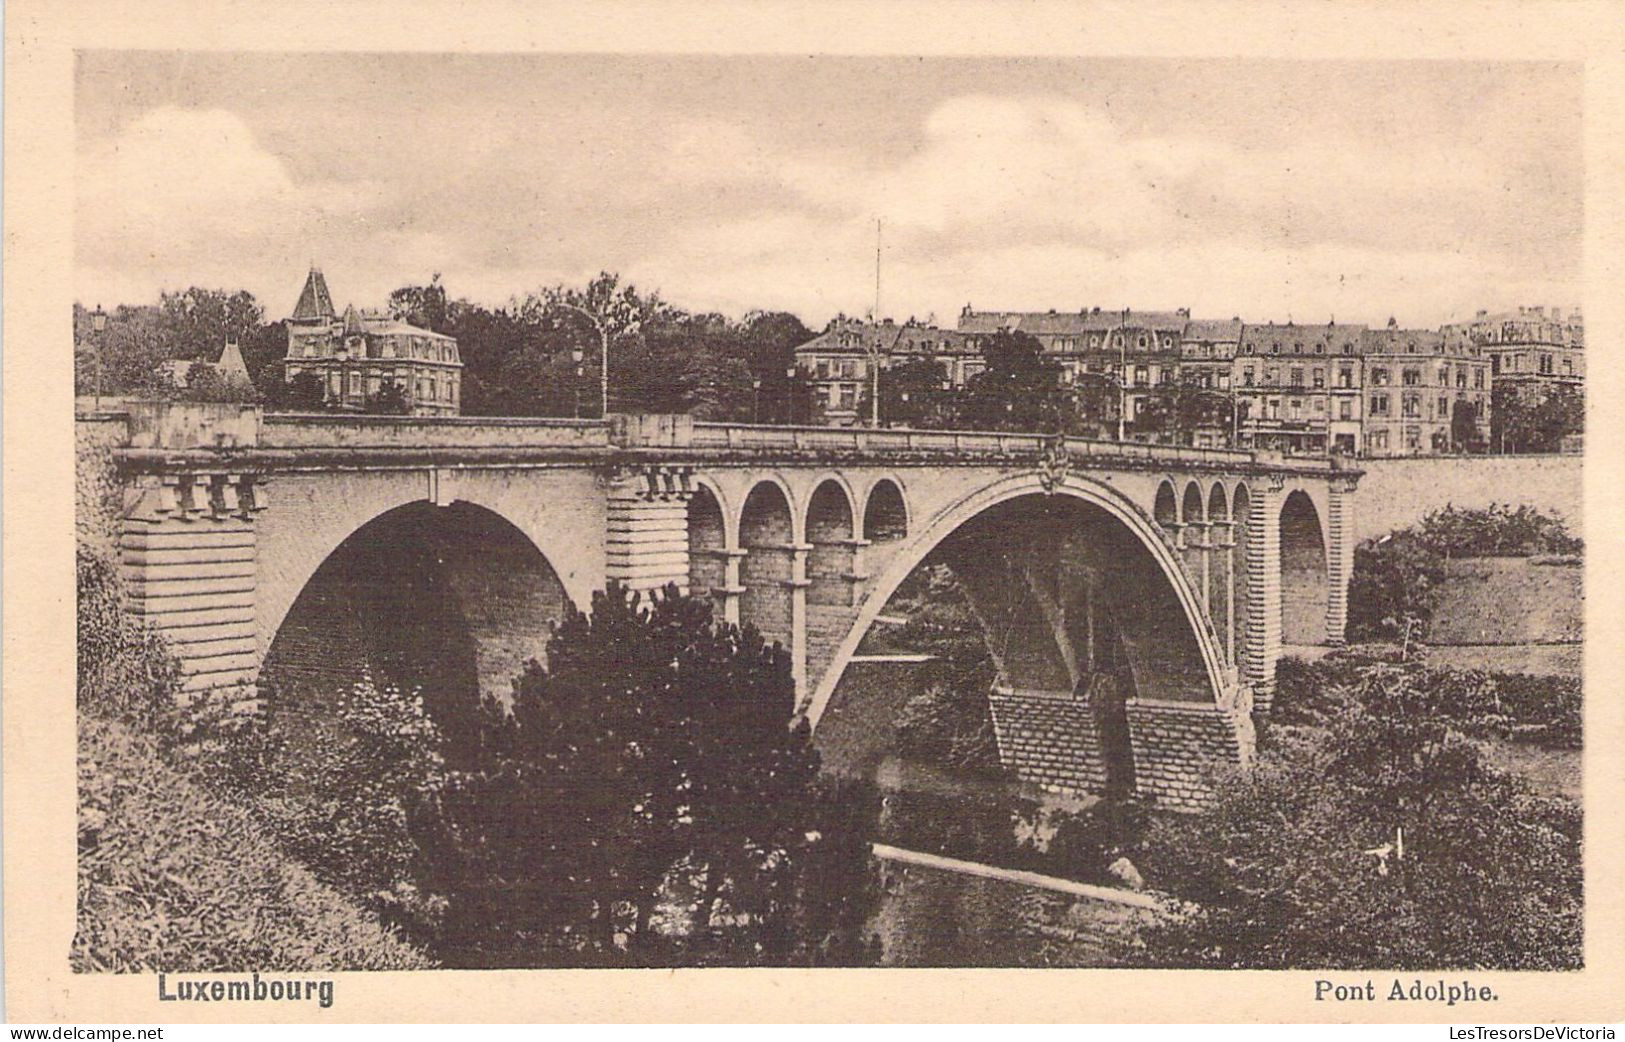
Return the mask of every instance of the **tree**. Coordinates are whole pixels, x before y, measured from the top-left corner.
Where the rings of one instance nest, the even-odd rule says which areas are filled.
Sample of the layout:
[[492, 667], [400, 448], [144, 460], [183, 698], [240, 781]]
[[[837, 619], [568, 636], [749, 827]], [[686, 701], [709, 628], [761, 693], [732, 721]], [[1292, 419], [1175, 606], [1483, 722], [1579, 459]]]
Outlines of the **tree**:
[[364, 407], [364, 412], [383, 415], [410, 415], [412, 410], [411, 402], [407, 399], [405, 390], [399, 383], [391, 381], [382, 384], [378, 392], [368, 397]]
[[1477, 746], [1459, 734], [1409, 673], [1374, 664], [1357, 684], [1331, 699], [1342, 706], [1328, 727], [1283, 735], [1246, 779], [1229, 779], [1212, 814], [1159, 823], [1153, 830], [1153, 860], [1180, 896], [1198, 906], [1150, 931], [1148, 959], [1157, 964], [1259, 968], [1555, 969], [1579, 967], [1583, 896], [1578, 808], [1566, 800], [1534, 797], [1518, 781], [1483, 765]]
[[[712, 623], [709, 606], [669, 588], [650, 603], [614, 587], [594, 597], [591, 616], [573, 611], [555, 629], [544, 666], [533, 661], [516, 681], [511, 706], [487, 705], [479, 759], [448, 785], [446, 803], [456, 856], [434, 859], [450, 870], [451, 917], [483, 947], [505, 949], [516, 962], [804, 961], [848, 942], [807, 933], [807, 923], [837, 921], [853, 929], [853, 915], [808, 913], [806, 893], [834, 893], [836, 882], [812, 880], [807, 873], [851, 860], [828, 853], [862, 841], [838, 833], [864, 818], [849, 806], [832, 806], [816, 778], [818, 761], [805, 720], [793, 726], [794, 694], [786, 653], [753, 631]], [[694, 905], [688, 929], [658, 934], [654, 913], [675, 901]], [[868, 884], [862, 875], [846, 881], [858, 893]]]
[[[919, 428], [948, 428], [954, 425], [956, 398], [951, 389], [945, 387], [947, 380], [946, 368], [940, 363], [926, 358], [916, 358], [882, 369], [879, 375], [881, 400], [879, 413], [883, 425]], [[857, 407], [858, 416], [866, 418], [871, 415], [872, 393], [867, 385]]]
[[1478, 425], [1478, 407], [1472, 402], [1465, 399], [1455, 401], [1451, 416], [1450, 439], [1452, 450], [1459, 452], [1482, 452], [1483, 444]]
[[243, 343], [258, 337], [263, 326], [264, 311], [252, 294], [243, 290], [231, 291], [193, 286], [179, 293], [161, 293], [159, 308], [161, 334], [167, 342], [170, 358], [215, 360], [227, 342]]
[[960, 426], [976, 429], [1036, 431], [1054, 431], [1064, 429], [1070, 420], [1071, 411], [1059, 383], [1060, 366], [1044, 357], [1042, 345], [1034, 336], [1020, 332], [1000, 331], [983, 340], [985, 368], [970, 379], [961, 400]]
[[1526, 382], [1513, 384], [1498, 383], [1492, 392], [1491, 416], [1492, 442], [1501, 453], [1545, 453], [1558, 451], [1565, 436], [1584, 431], [1584, 400], [1578, 388], [1564, 384]]

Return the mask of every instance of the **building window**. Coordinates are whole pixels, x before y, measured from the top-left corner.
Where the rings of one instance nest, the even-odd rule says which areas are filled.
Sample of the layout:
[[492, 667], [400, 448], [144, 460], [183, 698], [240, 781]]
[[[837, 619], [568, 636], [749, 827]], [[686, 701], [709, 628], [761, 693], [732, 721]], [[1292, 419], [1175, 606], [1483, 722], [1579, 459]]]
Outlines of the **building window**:
[[1321, 389], [1325, 387], [1325, 371], [1319, 368], [1315, 368], [1312, 374], [1312, 386], [1317, 389]]
[[1405, 432], [1406, 446], [1408, 450], [1415, 451], [1420, 449], [1420, 432], [1418, 428], [1414, 427], [1406, 427]]
[[1420, 397], [1416, 395], [1404, 395], [1402, 401], [1402, 415], [1406, 418], [1420, 418], [1421, 414], [1420, 405]]
[[1254, 386], [1254, 370], [1250, 367], [1243, 369], [1242, 378], [1243, 386], [1248, 387]]
[[1304, 374], [1302, 369], [1295, 367], [1290, 370], [1290, 382], [1293, 387], [1301, 388], [1304, 384]]
[[1349, 399], [1345, 398], [1339, 401], [1338, 415], [1340, 420], [1347, 420], [1351, 419], [1352, 411], [1352, 403]]
[[1371, 396], [1370, 409], [1371, 415], [1376, 416], [1384, 416], [1388, 415], [1389, 407], [1389, 397], [1385, 394], [1375, 394]]
[[1467, 385], [1467, 371], [1465, 366], [1458, 366], [1456, 370], [1456, 387], [1459, 389], [1465, 389]]
[[1449, 418], [1449, 401], [1447, 396], [1441, 395], [1438, 400], [1438, 407], [1437, 418], [1441, 420], [1445, 420]]
[[1266, 372], [1266, 386], [1277, 386], [1279, 383], [1279, 369], [1272, 367]]
[[1135, 367], [1133, 381], [1135, 386], [1143, 386], [1149, 382], [1147, 366], [1140, 365]]
[[1403, 386], [1420, 386], [1420, 371], [1415, 368], [1407, 368], [1402, 371], [1402, 380]]
[[1347, 366], [1339, 368], [1338, 383], [1338, 387], [1347, 389], [1352, 387], [1352, 368]]
[[1373, 385], [1380, 386], [1386, 386], [1389, 382], [1389, 371], [1385, 368], [1374, 368], [1371, 373], [1372, 381]]
[[1388, 432], [1385, 430], [1376, 430], [1368, 433], [1367, 437], [1368, 451], [1375, 452], [1387, 451], [1388, 445]]
[[1484, 370], [1481, 368], [1475, 368], [1473, 385], [1475, 389], [1482, 390], [1484, 386]]

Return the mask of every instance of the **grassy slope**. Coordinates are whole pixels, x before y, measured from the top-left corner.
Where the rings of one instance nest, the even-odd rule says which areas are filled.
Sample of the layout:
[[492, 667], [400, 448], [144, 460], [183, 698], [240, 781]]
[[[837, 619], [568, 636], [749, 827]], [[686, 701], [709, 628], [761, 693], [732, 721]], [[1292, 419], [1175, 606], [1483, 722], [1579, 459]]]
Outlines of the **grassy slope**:
[[212, 795], [169, 764], [150, 739], [118, 723], [83, 717], [79, 741], [79, 842], [78, 925], [70, 955], [76, 971], [318, 971], [427, 968], [433, 962], [282, 853], [243, 810]]

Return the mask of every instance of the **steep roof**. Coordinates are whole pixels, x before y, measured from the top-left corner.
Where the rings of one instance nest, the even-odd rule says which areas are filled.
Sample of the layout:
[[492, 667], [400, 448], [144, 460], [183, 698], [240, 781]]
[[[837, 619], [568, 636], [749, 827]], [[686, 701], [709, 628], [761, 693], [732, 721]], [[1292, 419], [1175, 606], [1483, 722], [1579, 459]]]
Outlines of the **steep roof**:
[[1239, 341], [1243, 324], [1239, 319], [1223, 320], [1210, 320], [1199, 319], [1188, 322], [1184, 335], [1185, 340], [1228, 342]]
[[1179, 331], [1189, 322], [1188, 313], [1182, 310], [1156, 311], [1090, 309], [1076, 312], [1030, 312], [964, 311], [960, 314], [958, 328], [961, 333], [991, 333], [1006, 330], [1025, 332], [1034, 335], [1073, 335], [1082, 333], [1107, 331], [1122, 328]]
[[228, 340], [218, 361], [214, 364], [216, 369], [228, 383], [250, 383], [251, 380], [238, 344], [232, 340]]
[[365, 332], [360, 315], [353, 303], [347, 306], [343, 319], [343, 328], [345, 336], [360, 335]]
[[1362, 338], [1368, 327], [1362, 324], [1342, 324], [1328, 323], [1323, 325], [1277, 324], [1270, 323], [1262, 325], [1249, 324], [1243, 329], [1241, 343], [1255, 347], [1255, 353], [1261, 355], [1270, 354], [1272, 346], [1279, 344], [1281, 354], [1313, 354], [1315, 345], [1323, 345], [1323, 354], [1341, 354], [1344, 345], [1350, 345], [1353, 351], [1360, 351], [1363, 342]]
[[308, 276], [291, 317], [292, 321], [308, 321], [331, 320], [337, 317], [324, 276], [319, 269], [311, 267]]

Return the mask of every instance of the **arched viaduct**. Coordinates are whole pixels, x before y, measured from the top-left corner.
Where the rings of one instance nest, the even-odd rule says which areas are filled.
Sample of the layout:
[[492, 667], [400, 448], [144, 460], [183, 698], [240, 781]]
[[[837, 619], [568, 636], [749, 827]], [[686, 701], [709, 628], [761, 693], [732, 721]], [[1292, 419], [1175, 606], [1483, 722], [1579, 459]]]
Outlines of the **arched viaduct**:
[[[117, 492], [101, 524], [118, 547], [133, 609], [172, 641], [191, 691], [234, 688], [326, 675], [354, 678], [356, 664], [428, 678], [435, 697], [457, 704], [504, 692], [526, 659], [543, 654], [548, 621], [611, 581], [651, 591], [669, 582], [712, 599], [721, 617], [754, 626], [789, 649], [805, 713], [815, 725], [841, 697], [842, 676], [902, 581], [925, 560], [951, 567], [983, 625], [998, 674], [991, 699], [1002, 753], [1023, 777], [1059, 788], [1100, 791], [1114, 782], [1102, 709], [1113, 709], [1128, 759], [1118, 771], [1138, 793], [1177, 807], [1203, 803], [1214, 767], [1250, 761], [1254, 714], [1267, 713], [1281, 645], [1342, 641], [1357, 473], [1322, 461], [1268, 459], [1245, 453], [1003, 434], [706, 425], [683, 417], [615, 416], [610, 422], [267, 416], [245, 407], [146, 405], [80, 422]], [[81, 481], [99, 465], [81, 454]]]

